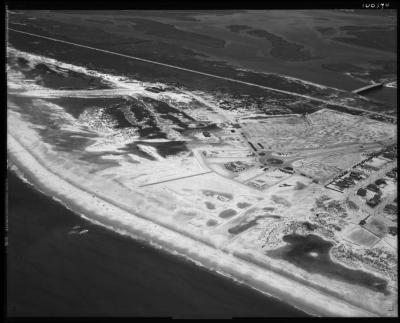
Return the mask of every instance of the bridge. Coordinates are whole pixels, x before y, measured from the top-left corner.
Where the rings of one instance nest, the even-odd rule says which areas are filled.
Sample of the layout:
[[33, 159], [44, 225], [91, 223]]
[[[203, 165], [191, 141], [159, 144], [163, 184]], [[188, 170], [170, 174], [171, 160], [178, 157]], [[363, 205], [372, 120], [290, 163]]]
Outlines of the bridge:
[[352, 91], [352, 93], [358, 94], [367, 92], [373, 89], [378, 88], [383, 86], [383, 83], [375, 83], [368, 85]]

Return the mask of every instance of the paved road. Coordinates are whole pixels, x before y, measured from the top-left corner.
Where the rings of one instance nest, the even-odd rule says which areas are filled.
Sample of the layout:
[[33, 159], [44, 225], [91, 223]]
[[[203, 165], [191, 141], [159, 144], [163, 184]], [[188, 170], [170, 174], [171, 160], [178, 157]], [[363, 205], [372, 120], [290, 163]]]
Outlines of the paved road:
[[174, 181], [187, 178], [198, 176], [210, 173], [214, 172], [213, 171], [210, 171], [206, 172], [200, 173], [184, 176], [180, 177], [176, 177], [166, 180], [155, 182], [150, 183], [141, 185], [138, 186], [140, 187], [144, 187], [158, 184], [167, 182]]
[[32, 33], [22, 31], [11, 28], [7, 29], [11, 31], [36, 37], [50, 40], [75, 46], [93, 50], [101, 52], [115, 55], [127, 58], [141, 61], [154, 64], [198, 74], [229, 81], [256, 87], [268, 90], [286, 94], [303, 98], [313, 101], [322, 102], [320, 103], [339, 106], [351, 110], [364, 112], [370, 114], [378, 115], [394, 119], [396, 118], [377, 112], [373, 112], [359, 108], [357, 108], [342, 104], [331, 101], [313, 97], [306, 95], [274, 88], [253, 83], [216, 75], [195, 70], [155, 61], [137, 57], [97, 48], [80, 44], [49, 37]]

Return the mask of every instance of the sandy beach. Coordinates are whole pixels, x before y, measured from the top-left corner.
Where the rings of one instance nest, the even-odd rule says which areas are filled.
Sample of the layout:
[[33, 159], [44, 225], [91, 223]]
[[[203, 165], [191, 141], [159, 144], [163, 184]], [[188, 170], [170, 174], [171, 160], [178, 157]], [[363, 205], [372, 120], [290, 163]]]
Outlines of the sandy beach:
[[49, 170], [48, 166], [38, 161], [26, 148], [26, 137], [22, 137], [15, 131], [15, 127], [8, 127], [8, 157], [37, 188], [46, 194], [60, 201], [67, 207], [90, 221], [108, 228], [121, 234], [127, 235], [173, 254], [181, 256], [199, 265], [245, 284], [263, 293], [270, 295], [290, 304], [310, 314], [318, 316], [373, 316], [378, 315], [326, 294], [320, 291], [273, 272], [253, 263], [239, 258], [199, 241], [132, 213], [117, 205], [99, 198], [91, 192], [80, 188], [85, 184], [75, 185]]
[[[142, 308], [144, 315], [156, 313], [155, 300], [178, 298], [173, 312], [190, 309], [181, 304], [191, 301], [198, 314], [213, 314], [212, 309], [234, 316], [240, 313], [286, 316], [349, 317], [398, 317], [397, 121], [393, 100], [395, 82], [394, 13], [375, 17], [347, 11], [308, 13], [243, 12], [201, 15], [160, 12], [158, 17], [144, 13], [56, 12], [8, 11], [7, 78], [7, 131], [8, 191], [9, 214], [14, 224], [10, 234], [11, 274], [14, 313], [33, 312], [49, 315], [67, 308], [66, 313], [133, 313]], [[96, 234], [96, 230], [126, 242], [124, 249]], [[177, 267], [161, 264], [163, 258], [187, 265], [187, 271], [182, 275]], [[194, 275], [197, 270], [215, 278], [209, 284]], [[380, 25], [385, 25], [385, 38], [377, 43], [374, 33], [379, 35]], [[253, 300], [240, 290], [258, 297], [259, 313]], [[379, 89], [363, 88], [366, 84], [379, 82]], [[47, 253], [38, 248], [32, 253], [35, 238]], [[160, 313], [174, 308], [161, 302]], [[55, 238], [52, 234], [51, 223], [60, 228]], [[26, 265], [31, 258], [39, 274]], [[65, 247], [68, 251], [72, 259], [57, 251]], [[104, 306], [97, 302], [99, 294], [104, 294]], [[17, 246], [26, 244], [28, 256]], [[65, 225], [56, 217], [65, 213]], [[224, 284], [221, 294], [212, 289]], [[79, 270], [83, 258], [89, 266]], [[134, 245], [143, 250], [142, 260]], [[94, 283], [84, 286], [88, 276]], [[101, 282], [108, 287], [100, 293]], [[66, 239], [74, 243], [67, 249]], [[167, 297], [160, 292], [164, 284]], [[60, 294], [69, 289], [68, 298]]]

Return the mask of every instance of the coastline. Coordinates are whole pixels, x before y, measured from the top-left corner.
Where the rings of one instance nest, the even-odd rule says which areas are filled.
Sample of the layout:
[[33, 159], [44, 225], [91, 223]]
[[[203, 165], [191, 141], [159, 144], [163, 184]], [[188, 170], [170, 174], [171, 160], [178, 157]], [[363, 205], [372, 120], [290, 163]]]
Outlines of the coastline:
[[[101, 209], [95, 201], [100, 199], [62, 179], [41, 164], [9, 132], [8, 137], [8, 157], [29, 180], [37, 188], [45, 194], [53, 197], [74, 212], [93, 223], [100, 225], [114, 231], [131, 237], [173, 254], [181, 256], [194, 263], [244, 284], [265, 294], [275, 297], [312, 315], [341, 316], [374, 316], [375, 314], [351, 305], [346, 302], [324, 294], [314, 289], [277, 274], [248, 261], [244, 261], [200, 241], [194, 239], [128, 212], [108, 201], [101, 200], [101, 204], [107, 204], [108, 210]], [[113, 215], [111, 220], [107, 218], [110, 214], [110, 210]], [[306, 293], [308, 301], [303, 298]], [[125, 220], [129, 217], [129, 223]]]

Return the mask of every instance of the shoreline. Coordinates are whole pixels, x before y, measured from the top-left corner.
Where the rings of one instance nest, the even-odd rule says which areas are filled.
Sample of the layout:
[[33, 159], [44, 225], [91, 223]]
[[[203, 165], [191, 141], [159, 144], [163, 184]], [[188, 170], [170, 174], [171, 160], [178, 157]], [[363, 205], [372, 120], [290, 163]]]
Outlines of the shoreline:
[[[260, 292], [297, 308], [312, 315], [321, 316], [374, 316], [375, 314], [341, 300], [322, 293], [306, 285], [297, 283], [288, 278], [261, 267], [257, 264], [241, 260], [237, 257], [212, 247], [204, 242], [182, 234], [146, 219], [128, 212], [117, 205], [101, 199], [102, 204], [107, 204], [109, 210], [105, 211], [91, 201], [100, 199], [61, 178], [42, 165], [8, 132], [8, 157], [26, 177], [30, 179], [32, 185], [43, 193], [50, 196], [81, 217], [91, 222], [145, 243], [174, 255], [178, 255], [198, 265], [234, 280]], [[117, 219], [107, 219], [110, 208]], [[308, 293], [310, 301], [306, 301], [302, 295]], [[124, 219], [128, 214], [130, 223], [124, 223]]]

